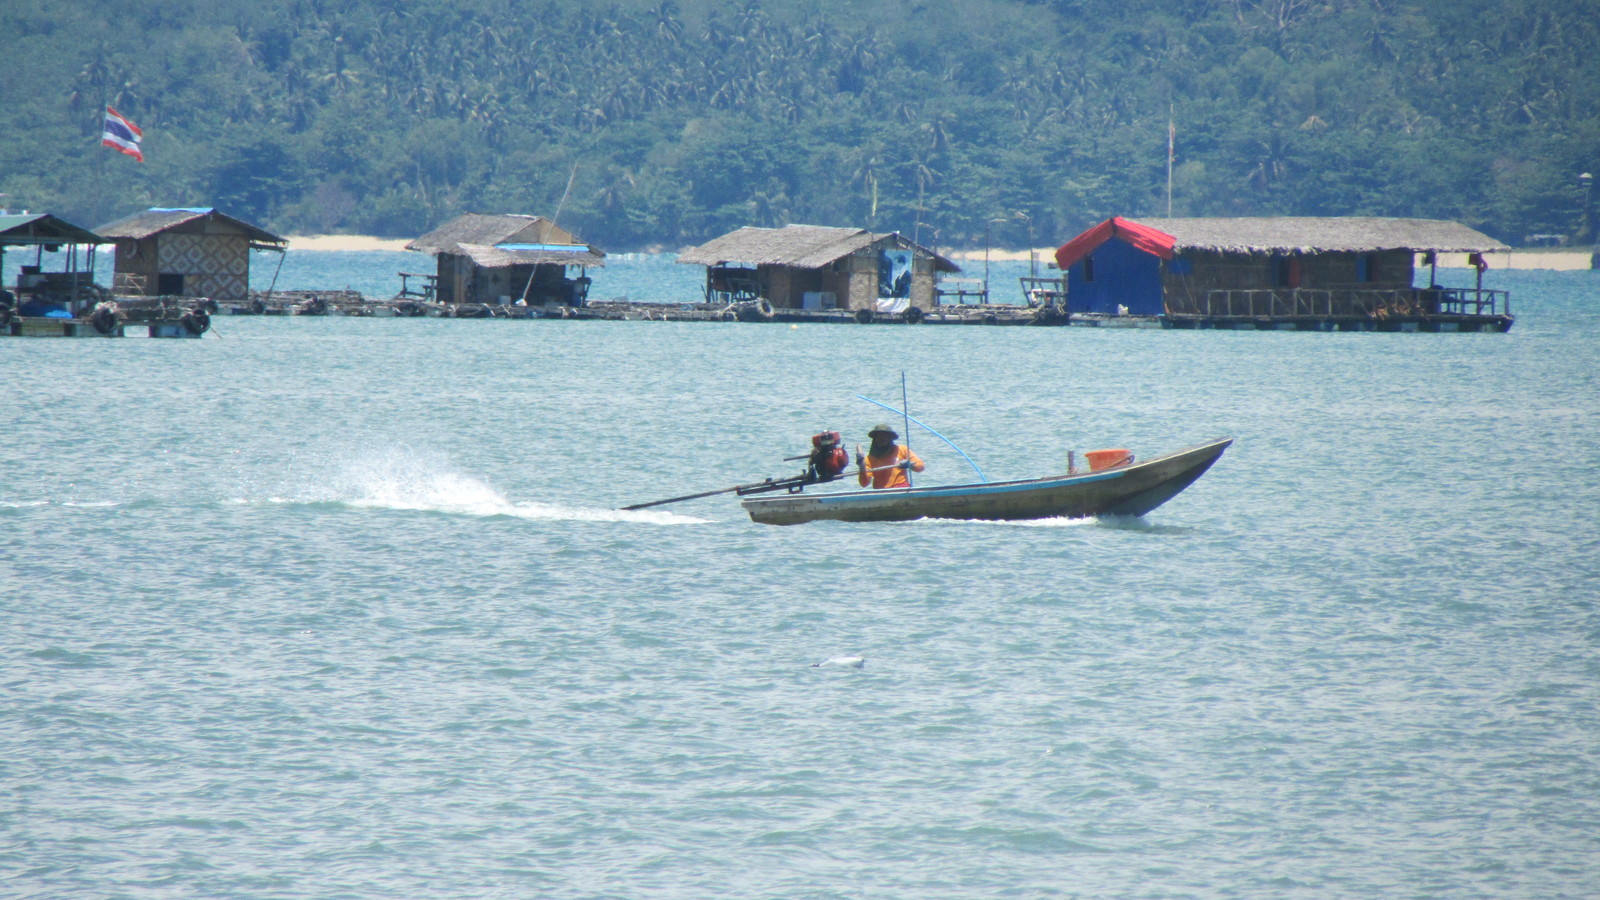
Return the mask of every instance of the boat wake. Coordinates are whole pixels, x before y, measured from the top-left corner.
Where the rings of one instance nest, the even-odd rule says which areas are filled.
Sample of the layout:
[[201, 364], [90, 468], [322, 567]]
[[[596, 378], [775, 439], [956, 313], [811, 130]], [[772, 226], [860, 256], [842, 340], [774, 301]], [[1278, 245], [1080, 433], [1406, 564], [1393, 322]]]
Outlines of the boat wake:
[[61, 500], [45, 499], [43, 500], [0, 500], [0, 511], [15, 510], [28, 510], [44, 508], [89, 509], [99, 509], [117, 507], [125, 505], [122, 501], [110, 500]]
[[297, 505], [333, 505], [356, 509], [410, 511], [474, 517], [508, 517], [529, 520], [628, 522], [671, 525], [704, 524], [707, 520], [657, 510], [631, 511], [512, 500], [494, 486], [477, 477], [454, 470], [439, 456], [404, 450], [395, 450], [351, 460], [319, 471], [319, 476], [238, 500], [242, 503], [260, 502]]
[[1022, 520], [926, 518], [914, 521], [931, 525], [964, 526], [994, 526], [1028, 528], [1062, 528], [1100, 525], [1100, 520], [1094, 517], [1071, 518], [1063, 517], [1042, 519]]

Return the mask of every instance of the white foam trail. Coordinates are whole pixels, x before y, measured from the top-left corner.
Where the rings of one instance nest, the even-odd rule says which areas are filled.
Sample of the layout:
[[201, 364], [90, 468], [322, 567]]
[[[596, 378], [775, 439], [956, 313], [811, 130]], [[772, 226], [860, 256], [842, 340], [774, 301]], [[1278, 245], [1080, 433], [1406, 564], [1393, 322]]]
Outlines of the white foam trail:
[[514, 502], [485, 480], [455, 470], [441, 455], [397, 448], [345, 462], [323, 478], [298, 485], [298, 490], [271, 492], [268, 503], [335, 503], [357, 508], [431, 512], [476, 517], [508, 516], [520, 519], [665, 524], [705, 524], [708, 520], [658, 511], [631, 511], [567, 506], [537, 502]]
[[33, 501], [0, 501], [0, 508], [9, 509], [33, 509], [54, 506], [65, 508], [109, 508], [124, 505], [121, 501], [106, 500], [98, 501], [46, 500], [35, 500]]
[[1074, 518], [1062, 517], [1026, 520], [973, 520], [938, 518], [927, 518], [916, 521], [932, 524], [974, 526], [1002, 526], [1028, 528], [1060, 528], [1090, 526], [1095, 525], [1099, 520], [1093, 517]]
[[843, 656], [839, 657], [832, 657], [817, 663], [812, 664], [812, 667], [830, 667], [862, 669], [865, 664], [865, 657], [859, 656]]

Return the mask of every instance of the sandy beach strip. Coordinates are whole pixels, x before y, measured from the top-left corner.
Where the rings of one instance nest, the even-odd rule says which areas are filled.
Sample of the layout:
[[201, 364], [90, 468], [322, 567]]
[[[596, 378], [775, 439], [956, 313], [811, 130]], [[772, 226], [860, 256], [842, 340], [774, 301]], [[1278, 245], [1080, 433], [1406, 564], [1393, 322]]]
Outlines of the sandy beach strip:
[[384, 238], [362, 235], [288, 235], [289, 250], [337, 251], [403, 251], [410, 239], [400, 238]]

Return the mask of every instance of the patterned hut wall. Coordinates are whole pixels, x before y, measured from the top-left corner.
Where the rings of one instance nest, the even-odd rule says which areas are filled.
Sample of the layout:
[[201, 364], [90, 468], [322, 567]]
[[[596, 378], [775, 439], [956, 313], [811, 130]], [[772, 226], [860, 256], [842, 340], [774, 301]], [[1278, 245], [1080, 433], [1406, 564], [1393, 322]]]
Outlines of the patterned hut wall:
[[934, 305], [937, 276], [934, 258], [925, 256], [919, 256], [914, 259], [910, 304], [925, 309], [931, 309]]
[[788, 266], [768, 266], [763, 295], [775, 308], [796, 308], [802, 305], [796, 283], [797, 270]]
[[840, 277], [836, 263], [819, 269], [812, 269], [784, 266], [773, 266], [768, 282], [769, 291], [765, 296], [775, 307], [796, 309], [805, 308], [805, 294], [830, 292], [834, 294], [836, 299], [848, 288], [848, 279]]
[[847, 308], [851, 284], [851, 264], [847, 257], [843, 260], [837, 260], [823, 270], [824, 275], [821, 290], [833, 294], [835, 308]]
[[1233, 253], [1185, 250], [1160, 268], [1166, 312], [1177, 314], [1205, 314], [1207, 294], [1214, 291], [1255, 292], [1292, 290], [1279, 282], [1281, 259], [1298, 259], [1300, 288], [1304, 291], [1334, 291], [1339, 295], [1334, 301], [1347, 314], [1355, 311], [1351, 304], [1353, 291], [1389, 291], [1409, 289], [1413, 275], [1411, 251], [1383, 251], [1370, 253], [1334, 252], [1311, 254]]
[[840, 296], [839, 307], [845, 309], [875, 309], [878, 296], [879, 274], [879, 261], [877, 247], [869, 247], [867, 250], [848, 256], [848, 281], [847, 296]]
[[1361, 253], [1355, 252], [1333, 252], [1301, 256], [1301, 287], [1321, 289], [1349, 289], [1390, 290], [1410, 288], [1412, 276], [1412, 253], [1406, 250]]
[[468, 258], [454, 254], [442, 253], [437, 256], [436, 300], [442, 303], [457, 303], [466, 302], [470, 286], [471, 269], [475, 267]]
[[206, 297], [218, 302], [242, 303], [248, 300], [248, 278], [249, 252], [248, 239], [241, 235], [195, 234], [169, 232], [158, 236], [157, 266], [160, 273], [184, 275], [184, 293], [189, 296]]
[[534, 267], [530, 265], [497, 267], [484, 267], [472, 265], [472, 284], [470, 295], [463, 301], [490, 304], [511, 303], [521, 298]]
[[1271, 257], [1264, 254], [1225, 254], [1206, 251], [1182, 251], [1162, 267], [1163, 288], [1168, 312], [1198, 312], [1208, 292], [1215, 290], [1261, 290], [1273, 287]]
[[1414, 285], [1415, 273], [1415, 253], [1410, 250], [1395, 250], [1370, 254], [1369, 257], [1375, 286], [1387, 288], [1410, 288]]
[[116, 251], [114, 264], [113, 288], [119, 294], [133, 296], [155, 296], [158, 283], [159, 261], [158, 257], [157, 236], [143, 239], [118, 239], [115, 243]]

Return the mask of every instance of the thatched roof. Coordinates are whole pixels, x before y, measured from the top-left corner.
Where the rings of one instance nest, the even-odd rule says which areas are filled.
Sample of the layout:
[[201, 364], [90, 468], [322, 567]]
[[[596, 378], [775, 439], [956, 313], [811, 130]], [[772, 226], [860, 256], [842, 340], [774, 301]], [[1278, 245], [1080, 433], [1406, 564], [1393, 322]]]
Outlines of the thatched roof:
[[99, 244], [106, 243], [102, 236], [49, 214], [18, 214], [0, 216], [0, 246], [14, 245], [57, 244]]
[[885, 240], [905, 249], [914, 249], [921, 255], [933, 258], [939, 271], [955, 272], [960, 270], [952, 261], [916, 244], [897, 233], [875, 234], [863, 229], [806, 225], [788, 225], [781, 228], [766, 228], [747, 226], [681, 253], [676, 262], [712, 266], [734, 263], [753, 266], [772, 265], [811, 269], [821, 268], [849, 255]]
[[287, 247], [287, 240], [250, 224], [218, 212], [212, 208], [152, 208], [99, 227], [95, 230], [108, 240], [125, 239], [140, 240], [197, 220], [207, 220], [225, 223], [242, 232], [255, 248], [281, 250]]
[[502, 268], [523, 265], [553, 264], [604, 267], [604, 254], [581, 244], [569, 245], [530, 245], [508, 244], [495, 245], [459, 243], [445, 251], [466, 256], [476, 265], [483, 268]]
[[1506, 251], [1512, 248], [1460, 223], [1444, 220], [1366, 217], [1258, 217], [1254, 218], [1142, 218], [1129, 220], [1165, 233], [1175, 238], [1175, 248], [1237, 253], [1264, 252], [1370, 252], [1388, 250], [1436, 251], [1448, 253]]
[[572, 245], [601, 256], [605, 255], [597, 249], [588, 247], [574, 235], [540, 216], [516, 214], [490, 215], [469, 213], [458, 216], [436, 229], [408, 243], [406, 249], [430, 254], [462, 252], [454, 248], [460, 245], [478, 245], [491, 246], [506, 244], [548, 245]]

